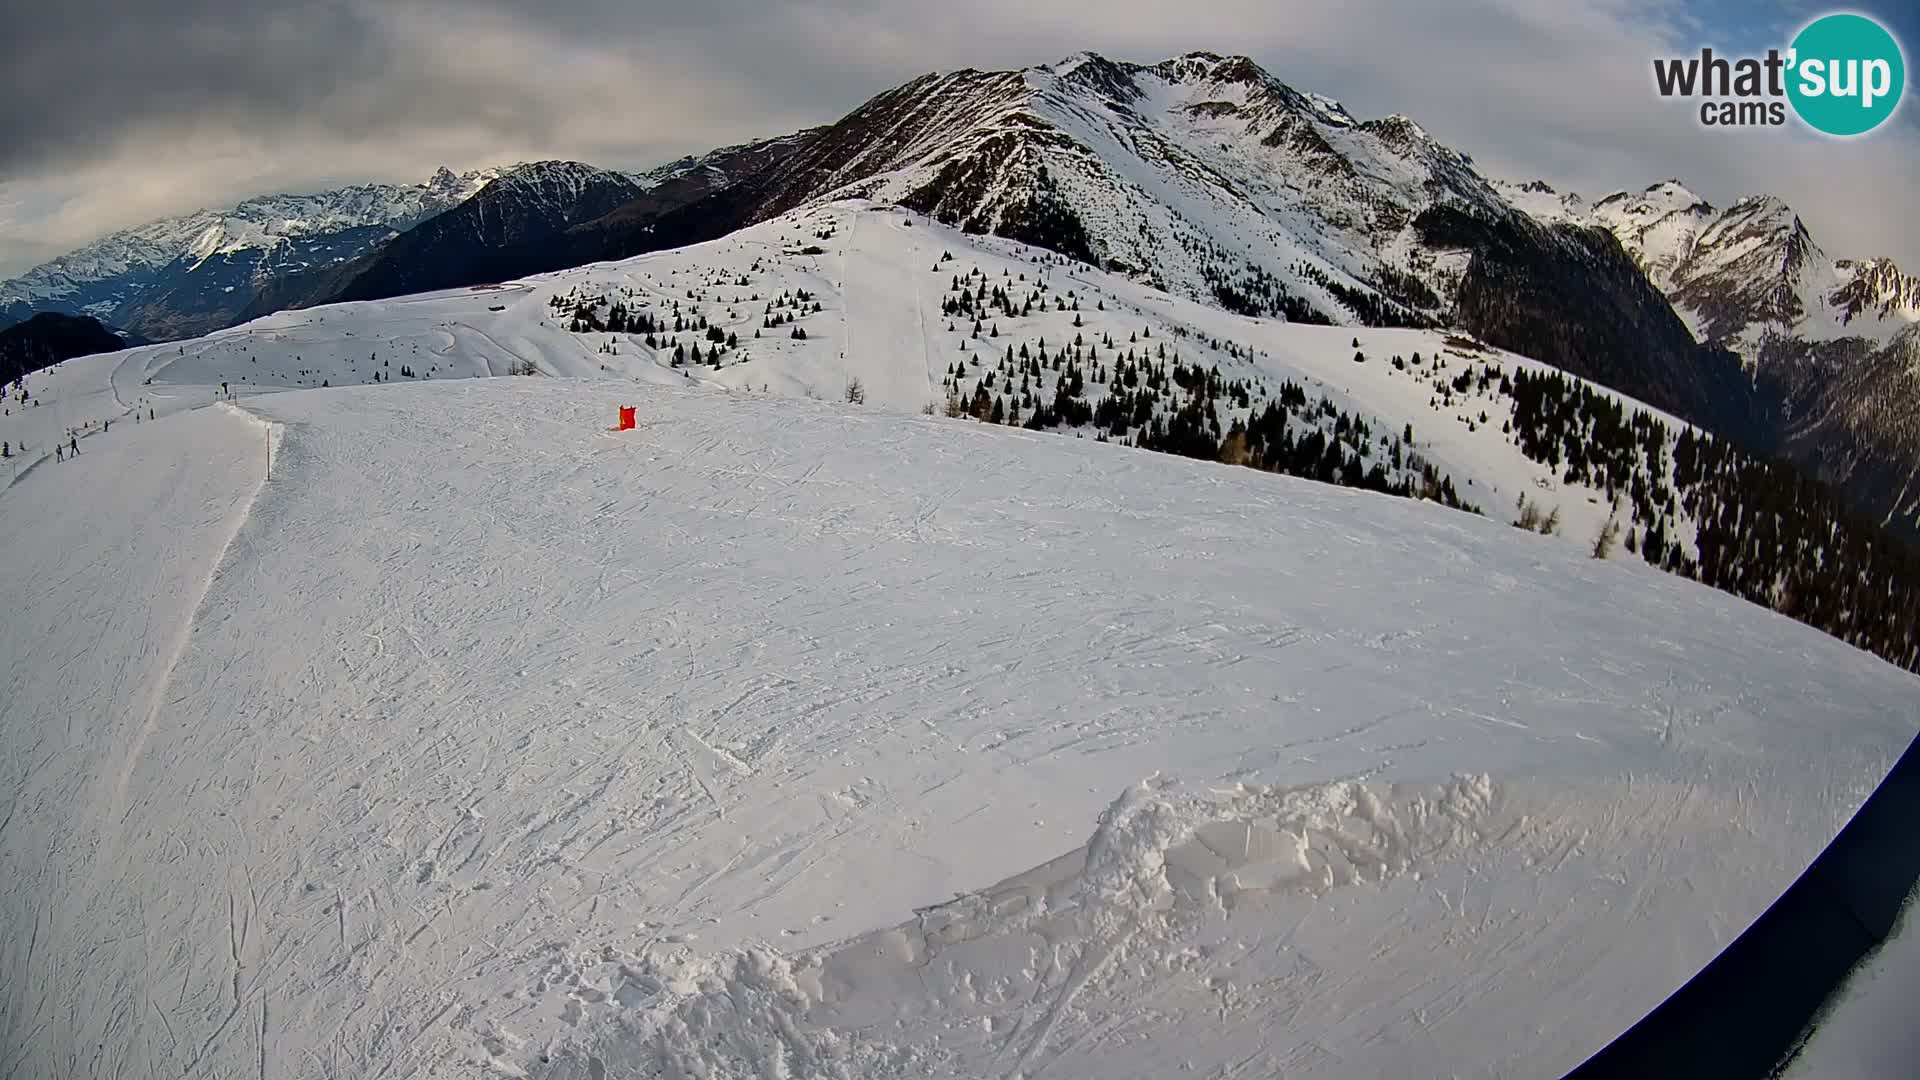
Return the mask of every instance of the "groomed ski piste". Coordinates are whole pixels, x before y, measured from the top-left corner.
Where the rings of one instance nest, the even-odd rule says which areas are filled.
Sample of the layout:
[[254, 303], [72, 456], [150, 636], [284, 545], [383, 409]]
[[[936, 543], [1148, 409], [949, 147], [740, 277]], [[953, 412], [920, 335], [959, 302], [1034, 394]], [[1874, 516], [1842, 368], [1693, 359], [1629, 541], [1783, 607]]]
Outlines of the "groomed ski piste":
[[[1635, 562], [1440, 506], [1051, 434], [923, 414], [958, 346], [938, 319], [945, 251], [991, 275], [1032, 256], [882, 211], [838, 206], [693, 249], [481, 290], [289, 313], [200, 340], [72, 361], [27, 380], [40, 406], [11, 407], [0, 436], [37, 450], [78, 427], [78, 459], [28, 459], [0, 496], [0, 708], [0, 1076], [915, 1077], [1558, 1075], [1628, 1028], [1743, 930], [1828, 843], [1920, 728], [1914, 678], [1800, 624]], [[821, 231], [819, 263], [806, 341], [770, 331], [714, 373], [544, 321], [556, 294], [659, 280], [761, 243], [801, 247]], [[1307, 378], [1396, 428], [1428, 393], [1350, 355], [1433, 349], [1440, 336], [1260, 323], [1140, 294], [1157, 336], [1206, 319], [1280, 377]], [[1479, 491], [1539, 484], [1489, 427], [1451, 429], [1432, 415], [1424, 450]], [[382, 358], [432, 376], [365, 386]], [[1121, 307], [1127, 284], [1075, 269]], [[638, 406], [638, 429], [609, 432], [617, 405]], [[835, 400], [856, 376], [868, 403]]]

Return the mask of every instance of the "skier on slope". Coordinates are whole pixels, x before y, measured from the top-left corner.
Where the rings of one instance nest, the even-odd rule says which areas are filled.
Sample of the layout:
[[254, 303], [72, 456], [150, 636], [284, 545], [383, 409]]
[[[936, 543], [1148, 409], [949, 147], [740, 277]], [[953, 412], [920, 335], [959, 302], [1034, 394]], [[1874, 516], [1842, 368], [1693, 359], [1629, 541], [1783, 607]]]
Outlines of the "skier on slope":
[[69, 444], [69, 453], [73, 456], [78, 456], [77, 441], [77, 436], [70, 435]]

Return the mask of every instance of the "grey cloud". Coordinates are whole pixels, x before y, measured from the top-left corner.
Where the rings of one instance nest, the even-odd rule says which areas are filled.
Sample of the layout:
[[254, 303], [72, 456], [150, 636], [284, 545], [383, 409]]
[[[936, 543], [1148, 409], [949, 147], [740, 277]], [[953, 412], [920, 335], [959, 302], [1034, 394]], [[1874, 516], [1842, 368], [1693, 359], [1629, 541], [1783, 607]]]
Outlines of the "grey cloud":
[[88, 158], [127, 132], [205, 122], [255, 128], [298, 113], [305, 104], [380, 75], [391, 59], [366, 11], [345, 3], [249, 3], [244, 0], [173, 0], [159, 4], [105, 0], [58, 0], [9, 19], [8, 33], [0, 40], [0, 97], [19, 104], [0, 113], [0, 177]]

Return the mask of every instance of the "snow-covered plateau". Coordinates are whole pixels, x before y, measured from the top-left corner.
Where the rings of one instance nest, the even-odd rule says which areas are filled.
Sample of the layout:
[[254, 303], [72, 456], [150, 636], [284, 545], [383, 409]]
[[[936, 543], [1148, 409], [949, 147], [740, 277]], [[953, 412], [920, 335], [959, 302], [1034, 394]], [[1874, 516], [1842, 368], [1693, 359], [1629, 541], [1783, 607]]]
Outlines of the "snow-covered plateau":
[[[783, 218], [710, 245], [481, 289], [281, 314], [202, 339], [70, 361], [27, 379], [34, 406], [9, 398], [0, 437], [26, 449], [0, 476], [0, 1077], [1284, 1077], [1558, 1075], [1637, 1021], [1743, 930], [1827, 844], [1920, 729], [1915, 677], [1798, 623], [1635, 561], [1589, 558], [1596, 494], [1538, 473], [1470, 407], [1437, 408], [1429, 377], [1385, 362], [1406, 353], [1519, 370], [1532, 362], [1422, 332], [1313, 328], [1233, 316], [893, 211], [842, 205]], [[1082, 337], [1107, 357], [1159, 343], [1272, 395], [1291, 380], [1413, 443], [1490, 516], [1109, 443], [919, 412], [981, 382], [1003, 349]], [[587, 298], [736, 335], [716, 368], [573, 322]], [[946, 329], [961, 274], [1023, 297], [1047, 278], [1035, 310]], [[1521, 490], [1565, 501], [1573, 542], [1510, 528], [1501, 514]], [[635, 430], [609, 431], [619, 405], [638, 407]], [[70, 429], [80, 456], [50, 457]]]

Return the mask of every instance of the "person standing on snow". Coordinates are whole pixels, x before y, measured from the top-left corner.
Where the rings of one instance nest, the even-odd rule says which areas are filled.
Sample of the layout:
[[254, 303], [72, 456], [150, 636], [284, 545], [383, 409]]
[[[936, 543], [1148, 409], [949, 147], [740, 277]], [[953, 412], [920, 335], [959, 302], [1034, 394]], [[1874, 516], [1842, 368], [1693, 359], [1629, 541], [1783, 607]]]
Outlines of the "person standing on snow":
[[77, 436], [70, 435], [69, 446], [69, 451], [72, 456], [78, 456], [77, 441]]

